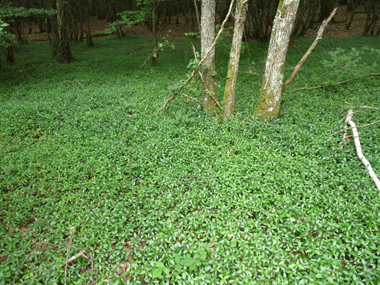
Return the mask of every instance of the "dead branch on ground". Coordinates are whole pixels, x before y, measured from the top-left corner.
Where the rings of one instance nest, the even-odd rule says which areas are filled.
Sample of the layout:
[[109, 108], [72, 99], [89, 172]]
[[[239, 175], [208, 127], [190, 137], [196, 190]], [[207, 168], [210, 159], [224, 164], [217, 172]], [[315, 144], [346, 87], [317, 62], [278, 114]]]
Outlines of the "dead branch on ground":
[[368, 160], [367, 160], [363, 154], [358, 132], [355, 123], [352, 121], [353, 111], [350, 109], [347, 116], [346, 121], [345, 119], [346, 124], [350, 125], [352, 130], [356, 149], [357, 154], [359, 158], [368, 170], [370, 176], [373, 180], [380, 194], [380, 181], [373, 170]]
[[[371, 73], [364, 76], [350, 79], [339, 82], [337, 82], [338, 85], [346, 83], [351, 81], [358, 80], [369, 77], [374, 76], [380, 76], [380, 73]], [[301, 88], [289, 91], [286, 92], [293, 92], [305, 90], [309, 90], [321, 88], [324, 88], [332, 84], [324, 84], [319, 86], [309, 87]]]

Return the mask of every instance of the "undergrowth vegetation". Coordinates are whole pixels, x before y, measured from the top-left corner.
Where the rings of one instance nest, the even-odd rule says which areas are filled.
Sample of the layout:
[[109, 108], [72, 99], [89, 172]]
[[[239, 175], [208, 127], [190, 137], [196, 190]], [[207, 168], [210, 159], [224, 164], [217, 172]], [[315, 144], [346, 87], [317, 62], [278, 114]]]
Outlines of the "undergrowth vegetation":
[[[88, 49], [84, 43], [72, 44], [76, 61], [66, 66], [52, 59], [48, 43], [36, 43], [16, 47], [16, 65], [4, 65], [0, 71], [0, 255], [0, 284], [89, 284], [92, 280], [98, 284], [378, 284], [380, 280], [380, 223], [379, 194], [367, 171], [357, 157], [352, 139], [344, 148], [339, 144], [342, 134], [330, 135], [344, 127], [340, 121], [352, 106], [356, 112], [363, 105], [380, 107], [380, 77], [370, 77], [340, 85], [334, 84], [321, 88], [284, 93], [279, 118], [265, 122], [252, 118], [253, 108], [258, 98], [266, 49], [266, 44], [250, 43], [242, 55], [236, 91], [236, 116], [223, 124], [205, 115], [198, 103], [178, 94], [163, 113], [155, 114], [165, 101], [171, 88], [182, 83], [193, 55], [190, 40], [173, 38], [176, 49], [162, 52], [157, 66], [143, 64], [152, 47], [150, 38], [130, 37], [97, 39], [93, 49]], [[316, 86], [380, 71], [377, 66], [379, 38], [351, 38], [342, 40], [322, 39], [288, 89]], [[376, 172], [380, 176], [380, 124], [359, 129], [364, 153]], [[217, 47], [218, 89], [221, 102], [228, 57], [228, 45], [226, 40]], [[287, 77], [313, 40], [301, 39], [290, 48], [285, 70]], [[353, 120], [358, 126], [379, 120], [380, 113], [374, 109], [360, 109], [363, 113], [355, 113]], [[186, 89], [186, 94], [195, 97], [200, 93], [199, 80]], [[66, 265], [66, 260], [82, 251], [89, 258], [79, 257]]]

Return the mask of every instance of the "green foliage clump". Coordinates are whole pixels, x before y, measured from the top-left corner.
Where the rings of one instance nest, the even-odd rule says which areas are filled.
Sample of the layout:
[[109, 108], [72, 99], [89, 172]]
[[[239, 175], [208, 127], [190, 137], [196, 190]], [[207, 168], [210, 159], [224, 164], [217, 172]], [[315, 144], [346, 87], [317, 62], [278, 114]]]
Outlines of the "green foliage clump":
[[[365, 168], [357, 158], [352, 140], [343, 148], [339, 143], [341, 135], [329, 136], [343, 126], [339, 122], [351, 106], [367, 105], [379, 107], [379, 81], [373, 77], [329, 88], [284, 93], [279, 119], [263, 122], [252, 118], [252, 110], [260, 88], [260, 76], [265, 60], [265, 47], [256, 45], [243, 54], [238, 79], [235, 117], [223, 124], [205, 115], [196, 101], [177, 95], [177, 101], [172, 101], [164, 113], [153, 115], [167, 99], [169, 88], [182, 80], [187, 64], [194, 56], [188, 39], [175, 40], [176, 50], [166, 50], [157, 66], [144, 65], [140, 68], [151, 48], [151, 39], [142, 37], [98, 39], [93, 50], [80, 43], [71, 45], [78, 60], [68, 65], [60, 64], [50, 57], [48, 43], [32, 44], [17, 50], [17, 64], [4, 66], [0, 71], [0, 242], [1, 251], [0, 283], [64, 284], [67, 250], [70, 257], [86, 249], [85, 256], [93, 258], [93, 264], [81, 256], [67, 265], [67, 284], [89, 284], [93, 272], [96, 284], [267, 284], [377, 284], [380, 278], [379, 195]], [[294, 88], [319, 85], [322, 77], [330, 71], [320, 60], [329, 59], [324, 51], [336, 50], [344, 41], [323, 40], [304, 65], [301, 73], [294, 81]], [[364, 153], [376, 172], [380, 174], [380, 126], [360, 129]], [[290, 74], [291, 68], [311, 43], [304, 39], [289, 54], [286, 72]], [[380, 116], [375, 109], [353, 115], [357, 125], [371, 123]], [[369, 49], [378, 47], [378, 39], [367, 38], [348, 42], [358, 50], [364, 43]], [[218, 48], [217, 66], [224, 66], [229, 55]], [[219, 84], [223, 86], [225, 70], [218, 68]], [[363, 54], [361, 62], [373, 63], [376, 58], [367, 59]], [[70, 232], [70, 227], [75, 227], [74, 236]]]

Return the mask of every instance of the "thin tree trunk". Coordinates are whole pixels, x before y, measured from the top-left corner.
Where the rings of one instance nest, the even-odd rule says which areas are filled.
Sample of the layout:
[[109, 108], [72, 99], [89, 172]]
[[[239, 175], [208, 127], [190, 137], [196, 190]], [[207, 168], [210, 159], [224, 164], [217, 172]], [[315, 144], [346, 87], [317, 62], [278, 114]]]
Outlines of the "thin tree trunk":
[[7, 63], [14, 63], [15, 60], [14, 57], [13, 47], [11, 41], [7, 39], [4, 40], [4, 41], [9, 44], [6, 48], [6, 59]]
[[[216, 71], [215, 62], [215, 48], [213, 48], [207, 57], [204, 62], [205, 67], [202, 71], [203, 81], [203, 106], [206, 111], [211, 113], [215, 113], [217, 105], [216, 103], [217, 97], [217, 90], [215, 82], [215, 75]], [[215, 36], [215, 7], [216, 5], [215, 0], [202, 0], [201, 15], [201, 53], [202, 59], [206, 53], [211, 47], [213, 43]]]
[[87, 45], [88, 47], [92, 47], [94, 45], [93, 43], [90, 26], [90, 20], [89, 9], [89, 5], [91, 5], [91, 1], [90, 0], [88, 4], [86, 0], [84, 3], [85, 7], [85, 12], [86, 30], [86, 37]]
[[277, 117], [280, 107], [283, 83], [283, 75], [286, 55], [290, 38], [297, 12], [298, 7], [300, 0], [283, 0], [285, 1], [280, 1], [275, 18], [270, 41], [265, 69], [265, 73], [262, 82], [260, 97], [254, 111], [255, 116], [261, 116], [262, 120], [268, 117]]
[[239, 63], [244, 25], [246, 17], [248, 6], [248, 0], [239, 0], [236, 4], [235, 23], [231, 50], [228, 64], [227, 79], [226, 85], [224, 93], [223, 106], [223, 113], [222, 120], [224, 121], [228, 116], [233, 114], [234, 110], [235, 94], [235, 90], [237, 78]]
[[70, 63], [73, 59], [68, 39], [65, 14], [65, 9], [64, 4], [62, 0], [57, 0], [57, 21], [59, 40], [59, 50], [60, 56], [62, 61], [66, 63]]
[[152, 23], [153, 42], [152, 62], [153, 64], [157, 64], [159, 55], [159, 50], [157, 36], [157, 16], [156, 7], [156, 3], [154, 3], [154, 6], [151, 13]]
[[[52, 53], [54, 56], [58, 55], [59, 51], [59, 38], [57, 20], [57, 15], [51, 15], [49, 16], [50, 24], [51, 38], [48, 34], [49, 38], [49, 39], [52, 49]], [[50, 9], [56, 9], [56, 0], [50, 0]]]
[[[351, 13], [350, 18], [345, 27], [348, 31], [349, 30], [355, 15], [355, 12], [358, 4], [356, 0], [353, 0], [350, 5], [352, 5], [351, 8]], [[348, 4], [347, 6], [347, 12], [348, 10]]]

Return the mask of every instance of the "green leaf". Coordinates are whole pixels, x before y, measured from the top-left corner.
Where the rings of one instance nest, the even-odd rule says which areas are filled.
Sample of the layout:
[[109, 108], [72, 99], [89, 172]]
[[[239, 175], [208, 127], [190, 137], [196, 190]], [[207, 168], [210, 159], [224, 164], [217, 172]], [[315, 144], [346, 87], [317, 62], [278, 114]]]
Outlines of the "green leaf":
[[181, 256], [178, 254], [176, 254], [175, 257], [175, 263], [179, 264], [181, 259]]
[[200, 259], [204, 261], [204, 259], [205, 261], [207, 257], [207, 253], [205, 252], [201, 252], [200, 256], [199, 257]]
[[161, 262], [155, 262], [155, 266], [159, 268], [163, 268], [164, 266], [165, 265]]
[[190, 270], [193, 271], [197, 268], [197, 266], [194, 262], [194, 264], [190, 265]]
[[163, 271], [163, 269], [161, 268], [154, 268], [152, 271], [153, 278], [157, 278], [157, 277], [161, 276], [161, 275]]
[[185, 257], [182, 261], [182, 264], [186, 266], [190, 266], [195, 263], [195, 260], [193, 258], [189, 257]]
[[175, 270], [179, 273], [181, 273], [181, 265], [177, 264], [175, 267]]

